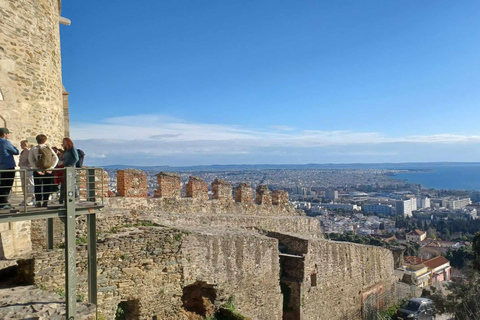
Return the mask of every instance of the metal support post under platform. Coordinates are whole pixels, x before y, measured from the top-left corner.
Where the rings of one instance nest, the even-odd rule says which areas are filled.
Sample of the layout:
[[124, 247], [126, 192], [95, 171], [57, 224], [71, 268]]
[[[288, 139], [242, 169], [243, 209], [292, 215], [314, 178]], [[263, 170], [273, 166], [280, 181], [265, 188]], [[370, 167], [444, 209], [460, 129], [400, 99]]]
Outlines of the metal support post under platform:
[[66, 187], [65, 198], [66, 211], [65, 228], [65, 287], [67, 307], [66, 313], [67, 317], [67, 320], [74, 320], [76, 315], [76, 286], [77, 282], [76, 271], [76, 245], [75, 222], [76, 218], [75, 205], [75, 197], [76, 175], [75, 168], [68, 167], [65, 171], [65, 183]]
[[96, 258], [97, 254], [96, 245], [96, 218], [95, 214], [88, 214], [87, 217], [88, 239], [88, 293], [88, 297], [89, 303], [97, 305], [97, 262]]

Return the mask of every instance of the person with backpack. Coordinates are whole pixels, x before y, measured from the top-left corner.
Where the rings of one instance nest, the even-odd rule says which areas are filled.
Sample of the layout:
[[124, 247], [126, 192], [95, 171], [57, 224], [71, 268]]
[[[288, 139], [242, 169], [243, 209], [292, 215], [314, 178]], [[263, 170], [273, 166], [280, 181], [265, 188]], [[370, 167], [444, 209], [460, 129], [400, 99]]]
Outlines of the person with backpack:
[[0, 209], [13, 209], [8, 203], [8, 197], [14, 182], [15, 172], [14, 170], [16, 165], [13, 156], [19, 154], [18, 150], [8, 139], [10, 132], [7, 128], [0, 128], [0, 170], [12, 170], [8, 171], [0, 172]]
[[82, 168], [83, 166], [83, 164], [85, 156], [84, 150], [83, 152], [81, 149], [77, 149], [78, 154], [79, 158], [79, 159], [76, 165], [77, 168]]
[[57, 155], [50, 147], [46, 145], [47, 137], [43, 134], [39, 134], [36, 138], [38, 145], [30, 150], [29, 155], [29, 160], [31, 167], [35, 170], [33, 174], [34, 178], [34, 188], [36, 203], [36, 207], [48, 207], [48, 200], [55, 187], [53, 170], [56, 166], [59, 160]]

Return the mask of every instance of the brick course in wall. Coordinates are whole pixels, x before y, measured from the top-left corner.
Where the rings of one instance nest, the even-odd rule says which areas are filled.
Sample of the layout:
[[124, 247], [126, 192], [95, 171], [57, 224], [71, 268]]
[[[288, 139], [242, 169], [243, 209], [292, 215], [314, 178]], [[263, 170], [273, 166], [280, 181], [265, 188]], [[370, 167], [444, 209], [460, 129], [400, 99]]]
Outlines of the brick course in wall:
[[269, 190], [267, 185], [259, 185], [256, 190], [256, 192], [255, 203], [261, 205], [261, 204], [266, 205], [271, 205], [272, 203], [272, 192]]
[[90, 174], [93, 176], [95, 183], [94, 187], [95, 191], [95, 196], [99, 198], [104, 197], [109, 197], [109, 187], [108, 185], [109, 181], [109, 177], [107, 172], [102, 170], [97, 170], [89, 171], [87, 167], [82, 169], [77, 170], [78, 177], [77, 175], [80, 198], [83, 199], [87, 199], [87, 178]]
[[251, 186], [249, 184], [245, 183], [240, 183], [235, 189], [235, 202], [239, 203], [252, 204], [253, 204], [253, 190]]
[[190, 176], [189, 180], [186, 186], [186, 197], [188, 197], [201, 200], [208, 200], [208, 184], [201, 179], [201, 178], [193, 176]]
[[142, 198], [147, 197], [147, 173], [140, 170], [132, 169], [127, 169], [125, 170], [117, 170], [117, 190], [119, 196]]
[[212, 192], [212, 199], [222, 200], [227, 201], [231, 201], [233, 200], [232, 193], [232, 185], [227, 182], [223, 180], [216, 178], [213, 182], [211, 186]]
[[272, 193], [272, 204], [275, 205], [288, 205], [289, 203], [289, 195], [287, 191], [283, 190], [274, 190]]
[[179, 175], [175, 173], [164, 172], [160, 172], [157, 176], [158, 187], [155, 193], [155, 197], [170, 198], [181, 198], [181, 180]]

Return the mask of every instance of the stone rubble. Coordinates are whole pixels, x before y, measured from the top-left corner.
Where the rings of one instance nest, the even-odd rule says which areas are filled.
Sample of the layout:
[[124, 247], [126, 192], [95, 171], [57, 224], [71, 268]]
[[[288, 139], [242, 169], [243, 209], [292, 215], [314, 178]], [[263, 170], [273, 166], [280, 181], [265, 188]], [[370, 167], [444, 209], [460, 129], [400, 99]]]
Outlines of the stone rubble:
[[[6, 288], [0, 289], [0, 319], [4, 320], [11, 319], [17, 320], [22, 319], [49, 320], [62, 320], [66, 319], [65, 314], [65, 299], [57, 294], [52, 292], [42, 290], [34, 286], [22, 286], [11, 288]], [[94, 305], [83, 303], [77, 303], [77, 319], [82, 320], [96, 320], [96, 311]]]

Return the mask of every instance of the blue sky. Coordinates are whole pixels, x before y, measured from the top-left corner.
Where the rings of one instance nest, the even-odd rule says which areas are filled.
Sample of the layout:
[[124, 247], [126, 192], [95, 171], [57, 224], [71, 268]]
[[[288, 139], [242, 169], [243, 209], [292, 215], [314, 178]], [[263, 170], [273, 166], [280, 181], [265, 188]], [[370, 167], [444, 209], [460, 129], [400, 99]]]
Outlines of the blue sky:
[[455, 1], [224, 1], [100, 1], [85, 0], [81, 1], [63, 1], [62, 15], [72, 20], [72, 26], [61, 26], [63, 75], [64, 84], [69, 92], [72, 135], [78, 146], [85, 150], [89, 164], [184, 165], [207, 164], [444, 161], [479, 161], [480, 155], [480, 130], [478, 126], [480, 99], [480, 2], [475, 0]]

